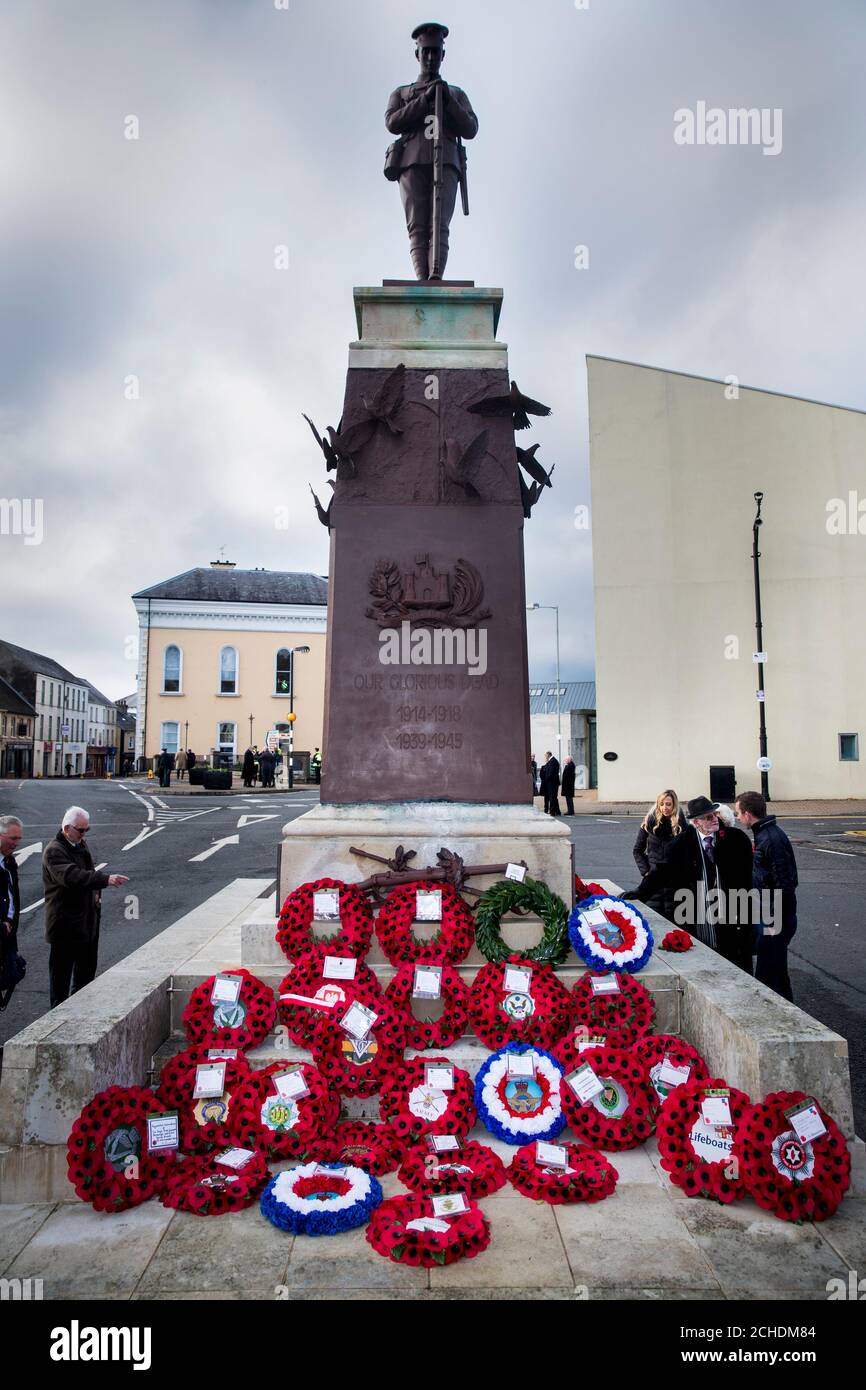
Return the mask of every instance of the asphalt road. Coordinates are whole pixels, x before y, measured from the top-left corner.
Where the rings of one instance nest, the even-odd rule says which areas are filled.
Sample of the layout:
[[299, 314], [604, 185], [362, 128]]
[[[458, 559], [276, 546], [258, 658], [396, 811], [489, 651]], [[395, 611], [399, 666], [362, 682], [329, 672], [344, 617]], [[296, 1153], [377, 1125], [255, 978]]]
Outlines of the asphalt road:
[[[134, 783], [45, 781], [0, 784], [0, 811], [16, 814], [25, 823], [20, 872], [24, 916], [18, 944], [28, 963], [28, 975], [0, 1020], [0, 1044], [47, 1010], [47, 946], [44, 942], [40, 852], [26, 850], [56, 834], [64, 810], [72, 802], [83, 804], [91, 816], [90, 848], [97, 862], [130, 876], [127, 886], [104, 892], [99, 970], [105, 970], [237, 877], [276, 878], [276, 852], [282, 824], [317, 804], [318, 794], [310, 788], [287, 796], [169, 797], [160, 803]], [[866, 1136], [866, 844], [845, 836], [848, 830], [866, 830], [863, 818], [782, 821], [795, 846], [799, 870], [799, 928], [789, 953], [795, 1003], [849, 1040], [857, 1130]], [[631, 851], [640, 818], [580, 815], [571, 822], [577, 871], [584, 877], [607, 877], [628, 888], [639, 882]], [[223, 839], [237, 836], [237, 842], [221, 845], [204, 859], [196, 859]]]

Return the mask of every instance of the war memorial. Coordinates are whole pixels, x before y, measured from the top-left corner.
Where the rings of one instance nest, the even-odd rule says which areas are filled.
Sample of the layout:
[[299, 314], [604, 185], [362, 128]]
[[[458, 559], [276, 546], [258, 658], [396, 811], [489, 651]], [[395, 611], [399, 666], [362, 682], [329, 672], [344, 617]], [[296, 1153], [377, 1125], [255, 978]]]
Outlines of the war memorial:
[[454, 210], [468, 211], [467, 150], [480, 127], [468, 96], [441, 76], [446, 27], [427, 23], [412, 33], [420, 77], [390, 96], [386, 176], [400, 187], [414, 275], [354, 289], [357, 336], [349, 345], [344, 397], [330, 421], [309, 420], [323, 464], [315, 505], [330, 542], [325, 761], [319, 805], [284, 826], [277, 893], [263, 898], [260, 880], [238, 880], [12, 1039], [5, 1048], [0, 1093], [0, 1201], [57, 1204], [41, 1245], [37, 1228], [10, 1273], [43, 1280], [52, 1299], [737, 1301], [737, 1318], [763, 1300], [827, 1300], [829, 1280], [849, 1281], [855, 1235], [845, 1204], [866, 1182], [863, 1143], [854, 1134], [847, 1042], [652, 911], [574, 860], [568, 828], [531, 804], [524, 534], [556, 492], [544, 455], [544, 382], [513, 382], [499, 322], [507, 315], [504, 290], [445, 276]]

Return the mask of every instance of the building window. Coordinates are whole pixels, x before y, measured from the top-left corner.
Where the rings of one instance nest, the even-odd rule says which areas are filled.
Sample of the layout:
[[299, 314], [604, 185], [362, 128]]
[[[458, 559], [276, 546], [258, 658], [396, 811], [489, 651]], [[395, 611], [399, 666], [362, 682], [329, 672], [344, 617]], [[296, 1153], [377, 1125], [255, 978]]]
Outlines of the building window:
[[181, 689], [181, 652], [179, 647], [175, 645], [170, 645], [165, 648], [164, 655], [163, 682], [163, 693], [179, 693]]
[[217, 747], [219, 752], [224, 753], [230, 753], [234, 759], [236, 748], [236, 724], [232, 722], [220, 722], [218, 726], [218, 734]]
[[237, 673], [238, 657], [236, 649], [232, 647], [222, 647], [220, 654], [220, 694], [237, 694]]
[[859, 737], [857, 733], [839, 733], [839, 759], [842, 761], [859, 761]]
[[179, 745], [179, 722], [175, 721], [166, 721], [161, 723], [160, 728], [160, 752], [163, 749], [170, 753], [177, 753]]
[[292, 678], [292, 654], [290, 650], [283, 648], [278, 651], [276, 657], [275, 682], [274, 693], [289, 698], [291, 694]]

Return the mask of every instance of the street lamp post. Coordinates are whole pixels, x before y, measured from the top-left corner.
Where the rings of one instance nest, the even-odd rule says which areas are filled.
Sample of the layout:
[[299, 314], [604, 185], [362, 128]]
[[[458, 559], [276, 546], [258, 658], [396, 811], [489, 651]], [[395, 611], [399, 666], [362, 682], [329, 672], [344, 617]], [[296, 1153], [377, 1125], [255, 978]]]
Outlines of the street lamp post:
[[253, 727], [254, 717], [252, 713], [248, 716], [250, 728], [249, 745], [251, 749], [253, 745]]
[[[761, 510], [764, 493], [755, 491], [756, 512], [753, 524], [753, 555], [757, 649], [760, 658], [764, 656], [759, 566], [760, 552], [758, 547], [759, 529], [762, 525]], [[764, 660], [758, 662], [759, 742], [761, 759], [767, 759], [767, 737], [765, 711]], [[761, 776], [761, 793], [765, 800], [769, 800], [768, 772], [763, 765], [760, 770]]]
[[185, 725], [184, 750], [187, 751], [189, 747], [188, 732], [189, 724], [189, 720], [185, 721]]
[[556, 676], [557, 737], [558, 749], [558, 759], [562, 767], [561, 701], [560, 660], [558, 605], [541, 605], [536, 602], [528, 606], [527, 611], [533, 611], [541, 609], [548, 609], [554, 611], [555, 615]]
[[289, 738], [289, 756], [288, 783], [289, 791], [293, 790], [293, 741], [295, 716], [293, 707], [294, 695], [294, 654], [309, 653], [310, 649], [308, 645], [303, 645], [291, 649], [290, 684]]

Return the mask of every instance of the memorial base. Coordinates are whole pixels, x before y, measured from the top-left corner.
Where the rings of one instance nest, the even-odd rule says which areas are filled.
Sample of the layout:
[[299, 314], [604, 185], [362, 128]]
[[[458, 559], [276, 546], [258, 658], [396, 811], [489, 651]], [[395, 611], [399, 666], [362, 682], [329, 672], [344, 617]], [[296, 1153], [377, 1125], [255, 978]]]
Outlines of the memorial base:
[[[380, 803], [322, 804], [287, 824], [283, 831], [280, 873], [280, 901], [299, 884], [327, 876], [355, 883], [387, 867], [351, 852], [353, 847], [390, 860], [398, 844], [415, 853], [412, 870], [436, 865], [438, 850], [445, 848], [460, 855], [466, 865], [491, 865], [526, 861], [529, 876], [542, 881], [570, 907], [573, 902], [573, 847], [568, 826], [528, 805], [482, 805], [471, 803]], [[504, 876], [500, 871], [467, 879], [467, 886], [483, 891]]]

